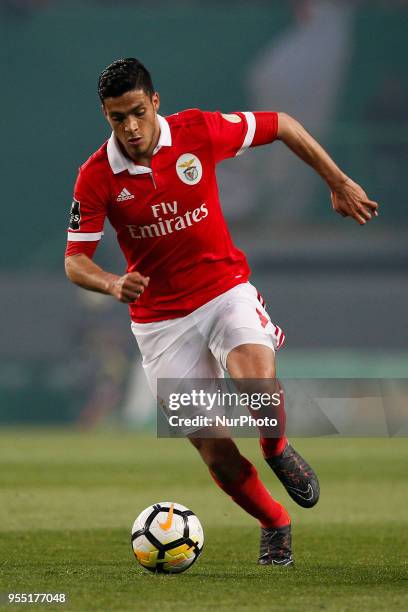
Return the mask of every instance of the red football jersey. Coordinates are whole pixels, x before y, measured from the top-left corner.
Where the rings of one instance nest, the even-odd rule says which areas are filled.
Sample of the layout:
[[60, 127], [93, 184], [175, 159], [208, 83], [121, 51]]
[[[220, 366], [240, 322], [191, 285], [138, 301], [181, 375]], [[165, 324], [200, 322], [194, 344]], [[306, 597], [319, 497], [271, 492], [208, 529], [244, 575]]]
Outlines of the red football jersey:
[[131, 320], [141, 323], [157, 321], [184, 316], [234, 286], [247, 281], [250, 271], [244, 254], [234, 246], [221, 211], [215, 171], [216, 164], [223, 159], [241, 154], [249, 147], [271, 142], [277, 137], [278, 115], [272, 112], [246, 112], [229, 115], [192, 109], [166, 117], [158, 116], [160, 127], [160, 137], [152, 158], [151, 168], [137, 165], [124, 155], [114, 135], [81, 166], [75, 186], [68, 237], [67, 256], [82, 253], [92, 256], [102, 234], [106, 216], [116, 231], [119, 244], [126, 258], [128, 272], [137, 271], [150, 278], [149, 286], [138, 300], [130, 305]]

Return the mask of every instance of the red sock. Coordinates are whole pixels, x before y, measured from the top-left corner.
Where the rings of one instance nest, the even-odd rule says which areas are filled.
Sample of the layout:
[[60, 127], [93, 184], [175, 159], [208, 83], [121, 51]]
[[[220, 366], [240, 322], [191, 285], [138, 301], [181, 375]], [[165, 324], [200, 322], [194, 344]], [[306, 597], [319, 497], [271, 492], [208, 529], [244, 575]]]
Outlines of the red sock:
[[275, 409], [276, 411], [274, 415], [278, 422], [278, 426], [274, 433], [275, 433], [276, 437], [271, 437], [263, 436], [262, 428], [259, 428], [260, 434], [259, 441], [264, 458], [268, 458], [280, 455], [283, 451], [288, 441], [285, 435], [286, 421], [286, 415], [284, 405], [284, 395], [282, 387], [280, 390], [280, 404]]
[[290, 524], [290, 517], [286, 510], [280, 503], [273, 499], [259, 478], [256, 469], [246, 458], [241, 455], [241, 470], [238, 479], [232, 483], [223, 483], [218, 480], [214, 473], [210, 470], [211, 475], [219, 487], [225, 492], [241, 507], [252, 516], [258, 519], [262, 527], [282, 527]]
[[286, 437], [284, 436], [280, 438], [265, 438], [261, 436], [259, 439], [259, 441], [264, 458], [269, 458], [280, 455], [283, 451], [288, 441]]

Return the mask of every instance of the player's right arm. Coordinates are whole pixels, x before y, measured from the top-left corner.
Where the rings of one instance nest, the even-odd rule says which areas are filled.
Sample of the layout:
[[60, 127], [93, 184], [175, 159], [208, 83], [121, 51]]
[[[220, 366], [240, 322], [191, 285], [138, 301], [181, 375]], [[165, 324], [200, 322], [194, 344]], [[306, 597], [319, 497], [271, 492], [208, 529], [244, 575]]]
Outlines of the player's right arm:
[[75, 186], [68, 231], [68, 241], [65, 256], [65, 268], [66, 274], [70, 281], [84, 289], [114, 296], [119, 302], [130, 303], [138, 299], [148, 285], [150, 279], [135, 271], [121, 276], [105, 271], [93, 261], [92, 257], [103, 234], [103, 229], [109, 197], [109, 190], [103, 180], [103, 175], [97, 162], [86, 164], [80, 171]]
[[70, 281], [79, 286], [85, 289], [113, 296], [119, 301], [125, 303], [131, 303], [138, 299], [148, 285], [150, 278], [142, 276], [139, 272], [131, 272], [121, 276], [110, 273], [104, 270], [100, 267], [89, 257], [84, 253], [80, 253], [65, 257], [65, 268], [66, 274]]

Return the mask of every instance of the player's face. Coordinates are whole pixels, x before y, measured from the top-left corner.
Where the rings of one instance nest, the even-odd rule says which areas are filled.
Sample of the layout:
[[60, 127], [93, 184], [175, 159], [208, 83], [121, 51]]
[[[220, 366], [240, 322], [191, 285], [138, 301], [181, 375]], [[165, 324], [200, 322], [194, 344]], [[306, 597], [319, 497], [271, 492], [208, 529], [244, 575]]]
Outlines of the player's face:
[[157, 92], [151, 97], [142, 90], [132, 90], [118, 97], [112, 97], [104, 99], [103, 111], [116, 137], [129, 157], [135, 161], [139, 161], [151, 156], [158, 141], [160, 130], [157, 118], [157, 111], [159, 107], [159, 96]]

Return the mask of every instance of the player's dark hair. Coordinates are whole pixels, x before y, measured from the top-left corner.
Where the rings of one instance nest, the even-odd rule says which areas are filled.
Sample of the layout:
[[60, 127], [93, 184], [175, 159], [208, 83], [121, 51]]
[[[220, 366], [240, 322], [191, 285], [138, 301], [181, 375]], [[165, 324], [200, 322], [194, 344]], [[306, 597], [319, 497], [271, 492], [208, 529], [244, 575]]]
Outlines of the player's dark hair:
[[102, 103], [106, 97], [118, 97], [127, 92], [136, 89], [142, 90], [151, 97], [155, 92], [151, 76], [149, 72], [142, 63], [135, 58], [127, 58], [117, 60], [105, 68], [100, 75], [98, 81], [98, 93]]

